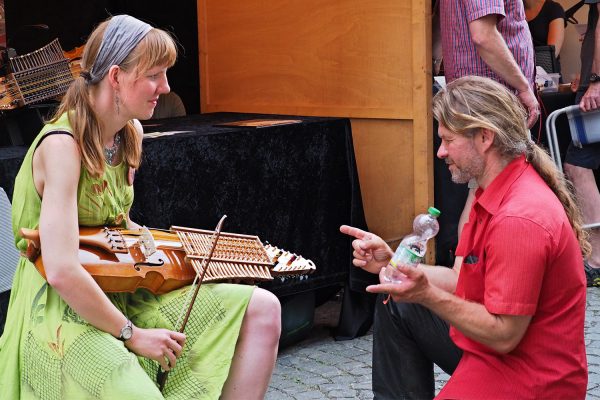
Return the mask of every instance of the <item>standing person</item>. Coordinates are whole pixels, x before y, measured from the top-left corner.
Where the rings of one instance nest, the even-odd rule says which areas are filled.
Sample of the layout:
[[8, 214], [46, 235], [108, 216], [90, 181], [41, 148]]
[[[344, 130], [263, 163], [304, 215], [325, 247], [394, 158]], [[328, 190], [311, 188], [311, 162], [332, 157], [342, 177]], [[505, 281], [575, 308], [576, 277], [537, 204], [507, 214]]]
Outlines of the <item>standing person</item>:
[[[176, 47], [170, 35], [130, 16], [118, 15], [100, 24], [90, 36], [83, 55], [81, 76], [74, 81], [61, 103], [54, 118], [44, 127], [29, 149], [15, 182], [13, 202], [13, 226], [17, 248], [26, 251], [26, 241], [18, 235], [19, 228], [39, 229], [47, 282], [25, 257], [21, 257], [13, 283], [5, 331], [0, 340], [0, 393], [7, 398], [77, 399], [86, 398], [119, 399], [204, 398], [263, 398], [275, 363], [280, 327], [280, 307], [277, 298], [267, 291], [249, 286], [221, 284], [203, 285], [186, 328], [186, 334], [177, 332], [175, 324], [190, 288], [183, 288], [159, 296], [142, 289], [132, 293], [105, 294], [78, 261], [78, 226], [116, 226], [132, 228], [140, 227], [129, 219], [129, 212], [133, 199], [133, 171], [140, 165], [142, 129], [138, 120], [151, 118], [159, 96], [170, 91], [165, 72], [176, 62]], [[158, 365], [167, 370], [177, 366], [171, 373], [162, 395], [155, 382]]]
[[[586, 223], [595, 223], [600, 221], [600, 197], [593, 170], [600, 168], [600, 143], [594, 143], [578, 148], [571, 142], [567, 150], [564, 166], [565, 173], [572, 182]], [[576, 96], [575, 104], [578, 104], [583, 111], [591, 111], [600, 108], [600, 40], [596, 39], [600, 36], [600, 28], [598, 23], [600, 0], [587, 0], [584, 2], [590, 5], [588, 17], [588, 27], [582, 44], [581, 55], [581, 66], [580, 81]], [[592, 249], [591, 255], [585, 260], [584, 265], [588, 287], [600, 287], [600, 228], [593, 228], [589, 232]]]
[[[557, 2], [550, 0], [524, 0], [525, 11], [526, 17], [531, 34], [534, 46], [554, 46], [554, 55], [556, 60], [557, 70], [548, 72], [561, 73], [560, 56], [559, 56], [564, 40], [566, 22], [564, 8]], [[562, 75], [560, 81], [562, 84]]]
[[558, 58], [564, 40], [565, 26], [565, 12], [563, 6], [556, 2], [551, 0], [524, 0], [525, 13], [534, 46], [540, 46], [553, 45], [555, 49], [555, 56]]
[[[528, 112], [527, 119], [529, 128], [535, 123], [539, 115], [539, 107], [534, 90], [534, 78], [535, 68], [534, 51], [528, 26], [525, 17], [523, 0], [439, 0], [434, 8], [434, 26], [440, 25], [439, 31], [445, 76], [447, 84], [462, 76], [473, 75], [488, 77], [502, 83], [516, 94]], [[457, 235], [468, 216], [476, 188], [471, 181], [469, 188], [448, 186], [449, 197], [440, 196], [440, 205], [447, 204], [451, 208], [445, 208], [440, 221], [441, 233], [437, 242], [448, 236], [443, 233], [449, 231], [452, 239], [447, 242], [453, 250], [457, 242]], [[439, 146], [439, 140], [435, 138], [435, 151]], [[434, 43], [434, 52], [440, 47]], [[445, 175], [446, 171], [442, 169], [439, 175]]]
[[[564, 398], [581, 399], [585, 398], [587, 383], [587, 367], [584, 336], [586, 293], [582, 263], [582, 251], [590, 248], [581, 226], [581, 216], [566, 182], [547, 153], [528, 138], [525, 113], [516, 97], [497, 82], [482, 77], [463, 77], [449, 84], [434, 97], [433, 113], [439, 124], [439, 135], [443, 141], [437, 155], [446, 161], [454, 182], [464, 183], [474, 178], [479, 185], [469, 219], [459, 241], [454, 269], [422, 265], [416, 267], [398, 266], [407, 279], [398, 284], [384, 283], [366, 288], [371, 293], [390, 293], [394, 302], [377, 302], [378, 324], [374, 331], [373, 389], [376, 399], [432, 398], [434, 394], [433, 362], [452, 375], [440, 393], [439, 398], [466, 399]], [[388, 264], [393, 252], [381, 238], [353, 227], [342, 226], [341, 231], [354, 237], [354, 265], [377, 274]]]
[[447, 84], [462, 76], [473, 75], [488, 77], [501, 83], [513, 91], [527, 110], [528, 126], [533, 126], [539, 115], [539, 107], [534, 90], [534, 73], [535, 69], [534, 54], [530, 32], [525, 18], [523, 0], [442, 0], [440, 4], [440, 18], [444, 71]]

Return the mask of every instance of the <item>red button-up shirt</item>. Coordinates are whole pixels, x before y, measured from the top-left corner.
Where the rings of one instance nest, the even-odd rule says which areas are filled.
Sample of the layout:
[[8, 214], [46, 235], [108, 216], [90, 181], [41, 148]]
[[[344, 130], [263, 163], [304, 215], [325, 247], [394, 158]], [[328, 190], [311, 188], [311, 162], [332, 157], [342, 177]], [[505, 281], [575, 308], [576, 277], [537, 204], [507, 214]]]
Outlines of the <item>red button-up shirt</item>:
[[521, 156], [509, 164], [484, 191], [479, 188], [468, 222], [464, 228], [456, 251], [457, 255], [464, 257], [457, 284], [456, 295], [467, 300], [483, 304], [490, 313], [508, 315], [531, 315], [532, 319], [522, 340], [510, 354], [500, 354], [488, 347], [467, 337], [452, 326], [450, 332], [452, 339], [464, 352], [456, 370], [438, 398], [483, 399], [583, 399], [586, 393], [587, 379], [587, 365], [584, 338], [584, 327], [586, 287], [581, 250], [560, 202], [531, 165]]

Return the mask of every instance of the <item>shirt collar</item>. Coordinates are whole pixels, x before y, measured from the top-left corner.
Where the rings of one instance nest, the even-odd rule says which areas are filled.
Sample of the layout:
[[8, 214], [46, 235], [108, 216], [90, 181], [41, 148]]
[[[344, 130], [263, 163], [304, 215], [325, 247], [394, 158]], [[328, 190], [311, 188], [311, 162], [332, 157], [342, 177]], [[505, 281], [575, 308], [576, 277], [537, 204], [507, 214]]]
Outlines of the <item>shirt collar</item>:
[[506, 193], [512, 185], [522, 174], [529, 166], [529, 164], [526, 160], [524, 155], [521, 155], [510, 162], [490, 184], [485, 190], [479, 188], [476, 193], [476, 204], [478, 204], [490, 214], [495, 214], [502, 202]]

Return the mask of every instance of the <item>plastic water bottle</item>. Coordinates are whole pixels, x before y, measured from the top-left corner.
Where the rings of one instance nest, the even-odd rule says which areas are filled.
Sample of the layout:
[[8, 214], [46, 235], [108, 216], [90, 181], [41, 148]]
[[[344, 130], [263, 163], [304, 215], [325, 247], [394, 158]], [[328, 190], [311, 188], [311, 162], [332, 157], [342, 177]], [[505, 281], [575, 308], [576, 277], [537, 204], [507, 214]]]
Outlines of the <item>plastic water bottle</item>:
[[427, 241], [435, 236], [439, 230], [439, 226], [437, 218], [441, 213], [435, 207], [430, 207], [427, 214], [421, 214], [416, 216], [413, 223], [413, 233], [404, 237], [384, 271], [384, 279], [389, 282], [396, 283], [401, 282], [404, 276], [397, 268], [398, 265], [414, 266], [415, 267], [422, 261], [425, 255], [427, 247]]

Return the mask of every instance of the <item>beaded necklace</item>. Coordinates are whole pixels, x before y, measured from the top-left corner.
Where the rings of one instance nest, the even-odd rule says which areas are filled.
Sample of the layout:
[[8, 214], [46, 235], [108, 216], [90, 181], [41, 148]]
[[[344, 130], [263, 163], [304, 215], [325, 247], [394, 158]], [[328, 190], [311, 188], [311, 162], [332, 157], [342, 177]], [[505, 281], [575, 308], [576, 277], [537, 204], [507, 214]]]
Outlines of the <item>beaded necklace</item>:
[[109, 148], [104, 147], [104, 152], [106, 163], [110, 165], [113, 165], [114, 158], [118, 151], [120, 146], [121, 140], [121, 134], [117, 133], [114, 138], [114, 140], [113, 145]]

